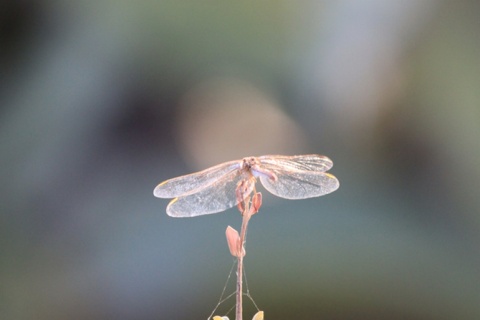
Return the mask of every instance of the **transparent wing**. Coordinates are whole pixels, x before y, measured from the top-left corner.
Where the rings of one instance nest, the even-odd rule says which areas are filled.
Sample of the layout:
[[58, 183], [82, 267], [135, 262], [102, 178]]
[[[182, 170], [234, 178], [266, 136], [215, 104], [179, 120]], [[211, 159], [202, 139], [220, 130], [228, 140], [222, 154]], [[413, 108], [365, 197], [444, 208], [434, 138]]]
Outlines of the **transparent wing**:
[[247, 173], [238, 170], [234, 170], [221, 179], [216, 181], [208, 186], [199, 190], [198, 192], [179, 197], [172, 200], [167, 207], [167, 214], [173, 217], [190, 217], [221, 212], [234, 206], [238, 203], [236, 192], [237, 183], [242, 179], [247, 177]]
[[242, 161], [237, 160], [223, 163], [199, 172], [194, 173], [167, 180], [159, 184], [154, 190], [154, 196], [161, 198], [173, 198], [195, 193], [213, 184], [215, 181], [222, 180], [223, 177], [241, 169], [242, 165]]
[[339, 186], [339, 182], [336, 177], [328, 173], [307, 171], [294, 171], [272, 170], [277, 177], [276, 181], [265, 176], [261, 176], [260, 180], [262, 184], [268, 191], [277, 196], [288, 199], [302, 199], [321, 196], [335, 191]]
[[308, 155], [285, 156], [279, 155], [271, 155], [258, 157], [262, 167], [263, 167], [269, 170], [302, 171], [324, 172], [328, 171], [333, 166], [333, 162], [328, 157], [321, 155], [312, 154]]

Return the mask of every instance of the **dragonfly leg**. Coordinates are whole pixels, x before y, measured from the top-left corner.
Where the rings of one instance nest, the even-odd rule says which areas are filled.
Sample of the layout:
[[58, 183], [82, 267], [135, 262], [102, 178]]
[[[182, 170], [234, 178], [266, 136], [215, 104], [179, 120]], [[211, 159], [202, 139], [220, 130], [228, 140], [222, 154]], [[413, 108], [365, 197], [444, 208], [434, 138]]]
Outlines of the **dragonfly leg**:
[[256, 181], [255, 177], [251, 176], [250, 176], [239, 181], [236, 188], [236, 198], [238, 203], [237, 206], [242, 215], [245, 210], [246, 204], [247, 203], [244, 203], [249, 201], [249, 197], [252, 192], [256, 193], [255, 185]]

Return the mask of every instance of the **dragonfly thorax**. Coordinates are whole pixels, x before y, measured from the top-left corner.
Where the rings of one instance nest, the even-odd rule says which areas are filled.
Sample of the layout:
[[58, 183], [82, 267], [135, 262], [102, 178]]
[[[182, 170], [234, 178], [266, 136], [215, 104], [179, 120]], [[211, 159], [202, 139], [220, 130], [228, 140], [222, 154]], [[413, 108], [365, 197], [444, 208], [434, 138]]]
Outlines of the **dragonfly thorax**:
[[262, 163], [257, 158], [253, 157], [245, 157], [247, 158], [243, 158], [243, 169], [248, 171], [256, 178], [263, 177], [261, 176], [266, 177], [274, 181], [278, 180], [277, 179], [277, 176], [272, 172], [262, 167]]

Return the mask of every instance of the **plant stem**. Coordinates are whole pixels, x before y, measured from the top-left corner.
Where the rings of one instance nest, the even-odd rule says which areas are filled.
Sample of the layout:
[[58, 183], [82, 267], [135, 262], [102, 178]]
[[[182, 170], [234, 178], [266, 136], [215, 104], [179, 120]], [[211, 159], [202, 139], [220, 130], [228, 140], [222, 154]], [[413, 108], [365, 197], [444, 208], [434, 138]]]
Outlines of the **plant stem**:
[[[243, 260], [244, 254], [239, 254], [237, 258], [238, 261], [237, 266], [237, 279], [236, 302], [236, 320], [242, 320], [242, 309], [243, 287]], [[250, 197], [247, 197], [244, 201], [244, 207], [242, 223], [240, 235], [240, 244], [241, 242], [240, 252], [243, 252], [244, 245], [246, 240], [246, 234], [248, 222], [251, 216], [250, 207]]]

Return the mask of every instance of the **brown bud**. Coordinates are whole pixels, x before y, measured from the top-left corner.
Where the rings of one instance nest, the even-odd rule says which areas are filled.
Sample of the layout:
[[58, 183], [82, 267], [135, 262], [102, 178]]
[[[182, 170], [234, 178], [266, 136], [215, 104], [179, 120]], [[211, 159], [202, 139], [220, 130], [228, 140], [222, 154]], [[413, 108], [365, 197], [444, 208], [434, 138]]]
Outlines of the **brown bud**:
[[256, 192], [258, 193], [255, 193], [252, 199], [252, 208], [251, 206], [252, 213], [251, 213], [252, 215], [258, 212], [262, 204], [262, 195], [260, 192]]

